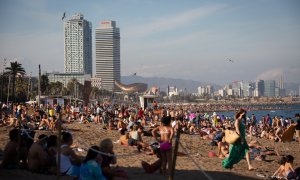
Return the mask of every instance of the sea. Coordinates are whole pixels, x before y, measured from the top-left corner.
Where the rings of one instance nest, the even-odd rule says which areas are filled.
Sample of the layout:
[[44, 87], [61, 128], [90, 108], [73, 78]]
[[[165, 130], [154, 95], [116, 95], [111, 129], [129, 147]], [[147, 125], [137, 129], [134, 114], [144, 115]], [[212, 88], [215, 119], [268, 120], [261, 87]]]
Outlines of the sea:
[[[247, 111], [247, 115], [249, 118], [253, 114], [255, 115], [257, 119], [259, 119], [263, 116], [265, 116], [268, 114], [272, 117], [278, 116], [278, 117], [282, 116], [284, 118], [288, 118], [295, 119], [295, 115], [296, 113], [300, 113], [300, 104], [296, 104], [292, 105], [268, 105], [268, 110], [250, 110], [258, 107], [252, 106], [255, 108], [248, 108], [251, 109]], [[227, 111], [223, 112], [215, 112], [219, 115], [224, 115], [225, 117], [229, 117], [233, 118], [235, 114], [235, 112], [233, 111]]]

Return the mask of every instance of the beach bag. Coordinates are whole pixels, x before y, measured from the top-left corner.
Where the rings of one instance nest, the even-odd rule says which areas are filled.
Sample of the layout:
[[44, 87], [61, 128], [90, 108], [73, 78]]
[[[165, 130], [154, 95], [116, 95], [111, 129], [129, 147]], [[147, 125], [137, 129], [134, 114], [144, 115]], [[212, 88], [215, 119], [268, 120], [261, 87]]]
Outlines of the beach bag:
[[230, 144], [232, 144], [236, 142], [240, 137], [236, 132], [236, 131], [229, 130], [225, 130], [225, 141]]

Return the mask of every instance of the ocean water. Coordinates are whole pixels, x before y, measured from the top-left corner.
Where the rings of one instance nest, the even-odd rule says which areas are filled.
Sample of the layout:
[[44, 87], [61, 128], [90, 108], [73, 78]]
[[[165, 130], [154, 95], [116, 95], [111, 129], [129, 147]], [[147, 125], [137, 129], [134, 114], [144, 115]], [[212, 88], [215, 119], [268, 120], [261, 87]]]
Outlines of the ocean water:
[[[249, 118], [253, 114], [255, 115], [257, 119], [261, 119], [262, 116], [266, 116], [268, 114], [272, 117], [279, 116], [283, 116], [283, 118], [287, 118], [289, 117], [295, 120], [295, 117], [294, 117], [296, 113], [300, 113], [300, 104], [296, 104], [298, 105], [273, 105], [267, 106], [271, 109], [265, 110], [251, 110], [247, 111], [247, 115]], [[228, 116], [233, 118], [235, 114], [236, 113], [232, 111], [228, 111], [226, 112], [215, 112], [219, 115], [221, 115]]]

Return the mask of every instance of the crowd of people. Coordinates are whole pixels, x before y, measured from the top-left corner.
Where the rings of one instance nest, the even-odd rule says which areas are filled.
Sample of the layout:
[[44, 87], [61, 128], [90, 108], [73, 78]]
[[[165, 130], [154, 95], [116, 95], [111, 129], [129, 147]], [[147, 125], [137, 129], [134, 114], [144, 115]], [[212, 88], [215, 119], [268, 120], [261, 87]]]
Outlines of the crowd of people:
[[[222, 168], [231, 168], [245, 157], [248, 165], [248, 170], [255, 170], [250, 160], [263, 160], [268, 155], [279, 154], [275, 151], [261, 146], [258, 140], [264, 138], [276, 142], [282, 141], [283, 133], [291, 126], [295, 126], [295, 141], [300, 141], [300, 116], [296, 113], [295, 118], [272, 117], [268, 114], [258, 119], [254, 114], [247, 116], [246, 110], [240, 109], [234, 117], [227, 117], [213, 113], [206, 113], [198, 106], [185, 106], [175, 105], [169, 106], [163, 105], [159, 106], [156, 102], [150, 107], [144, 109], [135, 104], [114, 104], [107, 102], [100, 104], [80, 105], [76, 107], [69, 105], [50, 104], [42, 105], [16, 105], [12, 108], [6, 105], [1, 106], [1, 125], [13, 128], [9, 133], [9, 141], [5, 148], [1, 167], [11, 169], [22, 167], [37, 173], [55, 173], [57, 165], [57, 157], [60, 157], [60, 174], [85, 179], [103, 179], [128, 178], [127, 173], [119, 168], [111, 168], [110, 164], [116, 164], [116, 156], [113, 149], [113, 142], [109, 138], [101, 140], [98, 146], [91, 146], [87, 151], [86, 157], [79, 157], [72, 148], [73, 140], [72, 134], [66, 131], [62, 132], [61, 140], [55, 135], [48, 136], [44, 134], [39, 135], [36, 141], [34, 141], [35, 130], [45, 130], [56, 131], [59, 125], [66, 123], [95, 123], [102, 127], [103, 131], [108, 130], [119, 131], [120, 135], [119, 144], [127, 146], [136, 146], [138, 151], [146, 151], [157, 155], [158, 159], [153, 165], [144, 161], [140, 164], [148, 174], [160, 169], [161, 174], [167, 175], [171, 173], [173, 137], [179, 132], [191, 135], [196, 135], [203, 139], [209, 140], [211, 145], [216, 147], [218, 157], [223, 158]], [[299, 177], [299, 169], [293, 169], [293, 157], [289, 155], [282, 160], [279, 170], [274, 173], [273, 177], [284, 178]], [[225, 137], [225, 130], [235, 130], [239, 135], [239, 140], [232, 144], [227, 143]], [[145, 142], [142, 136], [151, 136], [153, 141]], [[60, 151], [58, 156], [58, 141], [61, 142]], [[248, 135], [251, 142], [245, 141]]]

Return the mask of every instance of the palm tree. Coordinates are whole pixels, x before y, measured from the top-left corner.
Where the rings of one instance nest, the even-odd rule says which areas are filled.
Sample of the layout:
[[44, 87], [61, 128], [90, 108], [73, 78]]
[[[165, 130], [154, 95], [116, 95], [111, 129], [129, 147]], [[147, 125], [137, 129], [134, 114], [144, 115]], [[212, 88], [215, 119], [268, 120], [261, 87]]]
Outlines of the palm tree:
[[10, 67], [6, 67], [6, 70], [8, 70], [8, 74], [12, 77], [12, 98], [13, 96], [12, 105], [12, 111], [13, 109], [13, 104], [15, 100], [15, 90], [16, 78], [17, 76], [21, 76], [25, 74], [26, 72], [24, 68], [22, 66], [22, 64], [21, 64], [16, 61], [14, 62], [9, 63], [11, 64]]

